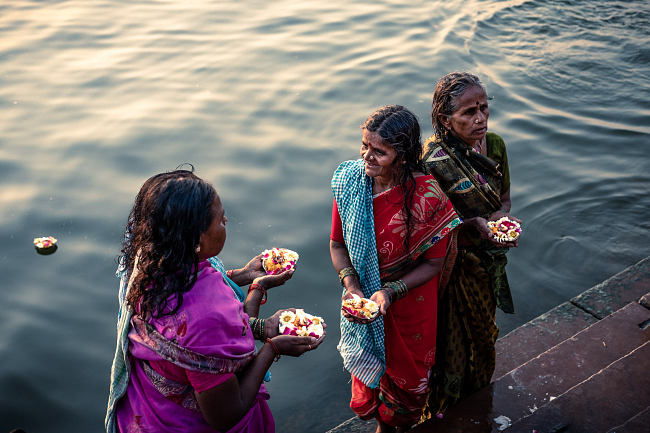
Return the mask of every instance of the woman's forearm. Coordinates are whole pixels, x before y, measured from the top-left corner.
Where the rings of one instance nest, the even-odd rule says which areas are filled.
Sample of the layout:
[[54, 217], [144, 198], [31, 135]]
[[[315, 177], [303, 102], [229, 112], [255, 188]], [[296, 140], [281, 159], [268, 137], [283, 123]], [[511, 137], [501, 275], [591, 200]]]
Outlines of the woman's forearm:
[[351, 267], [352, 265], [347, 248], [344, 244], [336, 241], [330, 240], [330, 251], [332, 263], [337, 273], [342, 269], [347, 267]]
[[266, 342], [255, 357], [242, 372], [238, 374], [240, 390], [240, 397], [243, 407], [250, 408], [258, 393], [261, 384], [267, 371], [273, 362], [275, 355], [274, 351], [270, 343]]
[[[343, 269], [348, 267], [352, 267], [352, 263], [347, 249], [345, 244], [331, 240], [330, 241], [330, 249], [332, 264], [337, 273]], [[361, 292], [361, 287], [359, 279], [356, 273], [345, 277], [343, 280], [344, 287], [349, 291], [356, 292]]]
[[243, 268], [239, 269], [233, 269], [229, 271], [229, 278], [239, 286], [245, 286], [251, 284], [252, 280], [250, 273], [246, 269]]
[[204, 418], [208, 424], [218, 431], [228, 431], [243, 418], [253, 405], [266, 372], [273, 361], [274, 351], [270, 344], [266, 343], [251, 362], [240, 372], [224, 383], [213, 388], [197, 394], [197, 399]]
[[256, 290], [249, 290], [246, 298], [244, 304], [244, 309], [245, 313], [249, 315], [249, 317], [259, 317], [259, 311], [262, 299], [264, 298], [264, 292], [258, 289]]
[[428, 282], [438, 274], [442, 268], [444, 261], [444, 256], [443, 258], [429, 259], [424, 261], [406, 274], [401, 279], [409, 289], [412, 289]]

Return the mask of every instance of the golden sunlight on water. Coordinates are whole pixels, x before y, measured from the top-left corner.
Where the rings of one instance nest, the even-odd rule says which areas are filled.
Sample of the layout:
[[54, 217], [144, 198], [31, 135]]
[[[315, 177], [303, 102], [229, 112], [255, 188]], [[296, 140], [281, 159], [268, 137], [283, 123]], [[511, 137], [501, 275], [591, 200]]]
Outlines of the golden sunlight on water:
[[[514, 214], [525, 222], [520, 247], [509, 254], [508, 276], [514, 292], [516, 315], [498, 315], [501, 335], [650, 254], [647, 242], [650, 174], [647, 154], [650, 132], [649, 12], [644, 2], [539, 1], [302, 1], [148, 1], [41, 2], [25, 0], [3, 2], [0, 7], [0, 204], [2, 212], [0, 266], [2, 274], [0, 340], [0, 432], [20, 426], [31, 432], [95, 431], [101, 428], [108, 389], [108, 376], [114, 348], [117, 301], [116, 259], [129, 209], [144, 179], [187, 162], [218, 189], [228, 216], [228, 240], [221, 256], [228, 266], [239, 266], [262, 250], [279, 245], [299, 252], [301, 259], [294, 279], [271, 294], [265, 312], [294, 305], [326, 318], [328, 337], [320, 349], [299, 359], [283, 359], [272, 367], [271, 406], [279, 431], [325, 431], [353, 415], [348, 408], [349, 384], [337, 351], [340, 285], [330, 263], [328, 245], [331, 209], [330, 177], [340, 161], [359, 157], [360, 125], [375, 108], [392, 102], [405, 105], [419, 116], [424, 137], [431, 133], [429, 114], [432, 89], [440, 76], [454, 70], [472, 70], [482, 78], [491, 97], [490, 129], [503, 136], [508, 146]], [[35, 254], [33, 236], [57, 236], [61, 247], [49, 257]]]

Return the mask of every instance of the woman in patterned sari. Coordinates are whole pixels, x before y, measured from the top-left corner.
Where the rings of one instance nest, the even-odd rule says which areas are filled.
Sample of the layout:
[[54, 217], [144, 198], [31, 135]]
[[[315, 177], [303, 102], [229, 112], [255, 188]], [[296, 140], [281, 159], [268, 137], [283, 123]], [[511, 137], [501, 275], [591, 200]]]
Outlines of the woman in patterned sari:
[[[212, 433], [271, 433], [275, 431], [274, 421], [266, 401], [270, 397], [262, 381], [272, 362], [282, 355], [297, 356], [318, 346], [323, 338], [278, 335], [279, 312], [265, 320], [256, 318], [268, 290], [284, 283], [293, 271], [271, 276], [262, 271], [261, 255], [250, 261], [244, 268], [226, 272], [216, 256], [223, 248], [226, 238], [226, 217], [219, 197], [213, 187], [189, 171], [178, 170], [154, 176], [145, 182], [138, 195], [128, 221], [121, 262], [123, 280], [129, 283], [121, 285], [117, 346], [111, 376], [111, 385], [105, 426], [108, 433], [175, 432]], [[247, 296], [239, 289], [238, 284], [250, 285]], [[255, 338], [265, 342], [259, 351], [255, 351]]]
[[435, 358], [437, 290], [450, 235], [460, 221], [451, 205], [433, 177], [424, 175], [418, 162], [421, 153], [420, 130], [416, 117], [402, 106], [394, 105], [380, 108], [368, 118], [362, 127], [361, 159], [343, 162], [334, 173], [332, 184], [334, 199], [330, 248], [333, 264], [344, 287], [343, 300], [355, 295], [371, 299], [379, 304], [380, 314], [376, 320], [362, 320], [343, 312], [341, 319], [341, 340], [338, 347], [346, 368], [352, 375], [351, 409], [362, 419], [377, 419], [377, 432], [404, 431], [419, 419], [428, 392], [428, 375]]
[[486, 223], [507, 216], [513, 220], [520, 221], [509, 215], [511, 205], [509, 168], [504, 141], [496, 134], [486, 131], [489, 112], [487, 94], [478, 77], [472, 74], [455, 72], [442, 77], [436, 87], [433, 98], [432, 119], [435, 134], [425, 142], [423, 161], [425, 171], [435, 177], [464, 221], [458, 235], [458, 252], [448, 285], [440, 296], [437, 357], [431, 380], [431, 391], [422, 419], [427, 419], [444, 412], [445, 408], [471, 393], [489, 384], [495, 367], [495, 344], [498, 334], [495, 316], [497, 306], [507, 313], [513, 313], [514, 309], [505, 269], [507, 248], [517, 246], [517, 241], [501, 243], [495, 240]]

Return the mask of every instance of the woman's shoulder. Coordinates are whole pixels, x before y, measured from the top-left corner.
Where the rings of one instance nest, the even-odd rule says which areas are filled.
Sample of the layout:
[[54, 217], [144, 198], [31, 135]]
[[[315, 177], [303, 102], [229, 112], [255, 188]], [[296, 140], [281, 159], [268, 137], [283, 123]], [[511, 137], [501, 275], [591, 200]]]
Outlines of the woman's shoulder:
[[[188, 332], [187, 338], [193, 339], [207, 331], [214, 332], [214, 329], [221, 328], [223, 333], [233, 326], [236, 332], [241, 332], [241, 323], [243, 319], [243, 313], [242, 304], [236, 298], [231, 288], [225, 283], [221, 274], [210, 266], [203, 269], [192, 289], [185, 294], [181, 310], [188, 314]], [[189, 328], [192, 324], [192, 333]], [[196, 334], [191, 337], [191, 333]]]
[[335, 170], [332, 177], [331, 185], [334, 190], [337, 191], [343, 188], [351, 182], [362, 178], [365, 173], [364, 168], [364, 163], [363, 159], [358, 159], [341, 162]]
[[424, 184], [422, 183], [430, 182], [432, 179], [435, 183], [435, 178], [434, 176], [430, 174], [426, 174], [418, 171], [413, 173], [413, 176], [415, 180], [417, 185]]
[[363, 159], [356, 159], [354, 160], [349, 160], [341, 162], [334, 171], [334, 175], [341, 172], [358, 171], [362, 166], [363, 168], [364, 163]]
[[230, 298], [234, 298], [232, 290], [225, 282], [220, 272], [216, 270], [211, 266], [208, 266], [201, 269], [196, 282], [190, 291], [194, 297], [200, 298], [202, 300], [218, 299], [223, 298], [230, 300]]
[[438, 141], [438, 140], [435, 134], [433, 134], [424, 140], [423, 147], [424, 147], [428, 146]]
[[488, 145], [497, 146], [501, 146], [505, 147], [505, 143], [502, 137], [499, 135], [493, 132], [488, 131], [486, 134], [486, 141]]
[[434, 175], [426, 174], [417, 172], [414, 176], [418, 193], [427, 199], [434, 200], [442, 201], [446, 201], [447, 199], [439, 183], [436, 179]]
[[502, 159], [506, 154], [506, 146], [504, 141], [501, 136], [495, 133], [491, 132], [487, 132], [486, 137], [486, 145], [488, 157], [495, 159]]

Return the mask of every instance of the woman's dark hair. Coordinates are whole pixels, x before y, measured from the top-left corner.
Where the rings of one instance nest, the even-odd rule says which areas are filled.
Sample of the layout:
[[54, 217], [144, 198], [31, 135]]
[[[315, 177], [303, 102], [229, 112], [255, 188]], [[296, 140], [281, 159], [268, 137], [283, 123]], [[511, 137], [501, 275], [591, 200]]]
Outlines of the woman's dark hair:
[[464, 92], [470, 88], [478, 86], [485, 91], [485, 88], [478, 77], [468, 72], [452, 72], [442, 77], [438, 82], [434, 90], [431, 114], [432, 124], [436, 137], [444, 142], [448, 142], [451, 133], [440, 120], [440, 115], [452, 116], [457, 108], [456, 104], [458, 99]]
[[[121, 263], [126, 267], [127, 276], [135, 275], [127, 296], [127, 303], [144, 317], [157, 317], [176, 313], [182, 304], [183, 295], [196, 283], [198, 268], [198, 256], [196, 248], [199, 244], [201, 234], [207, 230], [213, 218], [211, 205], [217, 193], [212, 186], [187, 170], [176, 170], [155, 175], [147, 180], [140, 189], [128, 219], [122, 247]], [[170, 309], [168, 305], [171, 299], [175, 300], [175, 307]], [[137, 269], [133, 268], [137, 259]]]
[[398, 183], [404, 191], [403, 211], [406, 217], [407, 229], [405, 240], [405, 246], [408, 254], [410, 244], [409, 240], [412, 226], [412, 216], [410, 211], [415, 190], [414, 172], [422, 171], [420, 160], [422, 149], [419, 124], [417, 118], [411, 111], [400, 105], [387, 105], [378, 109], [370, 115], [361, 128], [378, 134], [385, 144], [389, 145], [398, 153], [393, 163], [393, 173], [398, 175]]

